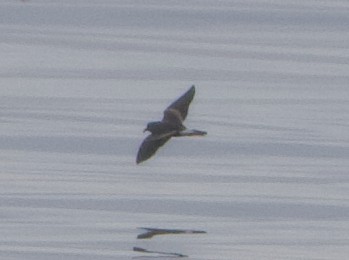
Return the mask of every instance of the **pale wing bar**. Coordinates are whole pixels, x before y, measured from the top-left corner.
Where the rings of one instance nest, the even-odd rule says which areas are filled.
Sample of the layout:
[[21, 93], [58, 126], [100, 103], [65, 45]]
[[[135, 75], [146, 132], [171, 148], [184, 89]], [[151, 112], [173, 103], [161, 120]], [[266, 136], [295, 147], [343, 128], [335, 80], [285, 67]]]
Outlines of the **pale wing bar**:
[[178, 122], [182, 123], [185, 119], [188, 113], [188, 109], [190, 104], [194, 97], [195, 93], [195, 86], [193, 85], [190, 89], [170, 105], [164, 112], [164, 116], [162, 120], [163, 121], [165, 121], [178, 124]]

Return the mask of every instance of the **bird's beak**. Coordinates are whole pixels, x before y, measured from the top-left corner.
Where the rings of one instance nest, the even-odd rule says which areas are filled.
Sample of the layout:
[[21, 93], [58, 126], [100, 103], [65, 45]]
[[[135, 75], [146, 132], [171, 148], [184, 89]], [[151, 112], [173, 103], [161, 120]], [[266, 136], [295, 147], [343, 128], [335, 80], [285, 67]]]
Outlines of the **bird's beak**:
[[147, 131], [149, 129], [145, 128], [143, 131], [143, 133]]

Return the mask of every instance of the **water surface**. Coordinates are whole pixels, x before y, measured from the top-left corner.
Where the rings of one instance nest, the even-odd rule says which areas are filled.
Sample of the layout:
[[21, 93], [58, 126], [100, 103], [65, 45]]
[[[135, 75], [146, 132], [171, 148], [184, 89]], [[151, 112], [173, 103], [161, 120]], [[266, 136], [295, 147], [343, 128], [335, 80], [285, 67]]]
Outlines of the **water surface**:
[[[126, 1], [33, 1], [2, 1], [0, 11], [0, 50], [2, 62], [0, 66], [0, 123], [0, 258], [7, 259], [128, 259], [143, 257], [166, 258], [184, 255], [193, 259], [344, 259], [349, 253], [349, 174], [349, 99], [348, 4], [344, 1], [329, 2], [307, 1], [284, 1], [277, 3], [266, 1], [190, 1], [186, 3], [153, 1], [130, 3]], [[134, 162], [138, 147], [145, 136], [142, 131], [148, 121], [161, 119], [163, 109], [194, 83], [197, 87], [197, 93], [186, 122], [186, 126], [209, 131], [204, 138], [173, 139], [161, 149], [154, 158], [138, 166]], [[184, 234], [156, 236], [151, 239], [136, 239], [142, 231], [139, 227], [204, 230], [207, 234]]]

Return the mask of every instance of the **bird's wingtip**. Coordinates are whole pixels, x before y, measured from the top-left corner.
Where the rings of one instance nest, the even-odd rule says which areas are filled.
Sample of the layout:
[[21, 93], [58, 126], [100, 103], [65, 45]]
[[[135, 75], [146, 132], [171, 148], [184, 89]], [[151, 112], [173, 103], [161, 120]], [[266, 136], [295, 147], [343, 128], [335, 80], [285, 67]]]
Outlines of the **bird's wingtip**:
[[138, 155], [136, 159], [136, 163], [137, 165], [141, 163], [142, 161], [139, 155]]

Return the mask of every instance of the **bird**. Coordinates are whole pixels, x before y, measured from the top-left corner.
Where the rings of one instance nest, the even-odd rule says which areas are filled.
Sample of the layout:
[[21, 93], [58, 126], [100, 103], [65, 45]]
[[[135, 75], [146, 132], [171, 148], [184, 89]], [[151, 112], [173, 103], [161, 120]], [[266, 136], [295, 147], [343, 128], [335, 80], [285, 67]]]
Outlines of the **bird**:
[[149, 122], [143, 132], [149, 131], [150, 133], [143, 141], [139, 148], [136, 159], [136, 163], [138, 164], [146, 160], [147, 160], [155, 154], [157, 150], [173, 137], [194, 136], [204, 136], [208, 132], [194, 129], [189, 130], [183, 125], [183, 121], [186, 119], [188, 112], [189, 106], [194, 97], [195, 93], [195, 87], [193, 84], [185, 93], [167, 107], [164, 111], [163, 117], [161, 121]]

